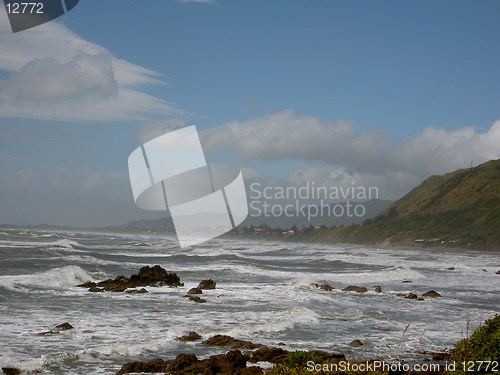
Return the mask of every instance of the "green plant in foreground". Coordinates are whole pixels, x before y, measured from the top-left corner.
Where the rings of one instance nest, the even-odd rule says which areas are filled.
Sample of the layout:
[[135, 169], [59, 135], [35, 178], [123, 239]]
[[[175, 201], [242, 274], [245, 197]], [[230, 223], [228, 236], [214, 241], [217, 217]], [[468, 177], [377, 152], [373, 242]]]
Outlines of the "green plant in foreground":
[[458, 370], [454, 374], [471, 373], [464, 371], [464, 362], [466, 368], [472, 366], [476, 373], [493, 373], [493, 368], [486, 369], [485, 367], [481, 369], [477, 365], [482, 361], [500, 361], [500, 316], [498, 315], [494, 318], [486, 321], [484, 325], [480, 327], [470, 336], [458, 342], [454, 347], [451, 354], [451, 359], [459, 364], [457, 366]]

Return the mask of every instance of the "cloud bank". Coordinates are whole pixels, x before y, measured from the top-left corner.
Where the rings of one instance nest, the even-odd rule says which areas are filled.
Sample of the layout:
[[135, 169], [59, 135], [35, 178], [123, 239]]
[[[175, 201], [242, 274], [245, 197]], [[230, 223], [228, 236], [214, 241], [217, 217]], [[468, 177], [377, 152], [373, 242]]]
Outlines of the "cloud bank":
[[12, 34], [5, 11], [1, 6], [0, 13], [0, 33], [5, 35], [0, 40], [0, 69], [10, 73], [6, 79], [0, 81], [0, 116], [6, 117], [26, 118], [40, 120], [85, 121], [109, 121], [147, 118], [148, 115], [157, 114], [167, 116], [184, 113], [174, 105], [164, 100], [147, 94], [138, 88], [143, 85], [161, 83], [161, 75], [156, 72], [115, 57], [107, 49], [83, 39], [58, 22], [50, 22], [22, 33]]

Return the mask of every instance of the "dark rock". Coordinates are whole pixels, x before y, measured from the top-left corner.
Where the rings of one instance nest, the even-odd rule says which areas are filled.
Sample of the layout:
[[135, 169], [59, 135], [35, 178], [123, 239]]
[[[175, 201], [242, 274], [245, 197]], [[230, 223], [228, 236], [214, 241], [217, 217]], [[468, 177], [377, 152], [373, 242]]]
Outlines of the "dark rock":
[[356, 347], [362, 346], [364, 345], [362, 341], [358, 339], [353, 340], [350, 344], [351, 346]]
[[487, 270], [486, 269], [482, 269], [483, 272], [487, 272]]
[[2, 370], [3, 371], [5, 375], [19, 375], [21, 373], [19, 369], [15, 368], [13, 368], [3, 367]]
[[402, 283], [412, 283], [412, 281], [410, 280], [403, 280]]
[[169, 363], [168, 369], [171, 371], [178, 371], [183, 370], [188, 367], [198, 363], [199, 361], [195, 354], [179, 354], [174, 360]]
[[135, 294], [139, 294], [148, 293], [148, 290], [144, 289], [146, 288], [143, 288], [139, 289], [135, 289], [127, 290], [126, 293]]
[[374, 292], [381, 293], [382, 292], [382, 288], [380, 286], [376, 286], [374, 290], [376, 291]]
[[[93, 282], [87, 282], [77, 286], [88, 288], [90, 292], [100, 292], [104, 291], [119, 292], [123, 292], [127, 290], [125, 289], [149, 286], [155, 287], [164, 286], [176, 287], [184, 285], [175, 273], [170, 273], [158, 265], [152, 267], [147, 266], [140, 269], [138, 274], [135, 274], [128, 277], [120, 275], [112, 279], [105, 280], [97, 283]], [[136, 293], [145, 293], [145, 292], [141, 290]]]
[[276, 345], [281, 346], [285, 346], [287, 345], [283, 342], [280, 342]]
[[224, 354], [211, 356], [207, 359], [199, 360], [194, 354], [180, 354], [174, 360], [166, 361], [159, 359], [155, 359], [148, 362], [132, 362], [124, 365], [116, 374], [121, 375], [129, 373], [149, 373], [153, 372], [158, 373], [165, 373], [177, 375], [194, 375], [198, 374], [211, 375], [217, 374], [224, 375], [232, 375], [236, 374], [245, 375], [252, 375], [263, 374], [262, 369], [255, 367], [246, 368], [248, 357], [244, 355], [238, 350], [234, 350]]
[[56, 325], [56, 328], [60, 330], [69, 330], [74, 328], [70, 323], [66, 322], [64, 323], [63, 323]]
[[397, 293], [396, 296], [403, 297], [407, 296], [403, 293]]
[[141, 362], [139, 361], [126, 363], [115, 375], [119, 375], [131, 373], [148, 373], [157, 372], [161, 373], [166, 371], [169, 363], [168, 361], [165, 361], [159, 358], [151, 360], [147, 362]]
[[455, 270], [455, 267], [449, 267], [448, 270]]
[[312, 283], [314, 284], [310, 284], [314, 287], [321, 289], [325, 291], [330, 291], [334, 290], [334, 288], [328, 284], [322, 284]]
[[177, 338], [179, 341], [183, 341], [188, 342], [200, 340], [203, 337], [197, 333], [193, 331], [191, 331], [184, 335]]
[[202, 342], [202, 344], [212, 346], [224, 346], [229, 347], [233, 349], [256, 349], [262, 347], [262, 345], [253, 343], [249, 341], [236, 339], [230, 336], [224, 335], [215, 335]]
[[500, 275], [500, 270], [499, 270], [495, 273], [498, 275]]
[[430, 298], [442, 297], [442, 295], [437, 292], [433, 290], [427, 292], [422, 295], [424, 297], [432, 297]]
[[204, 290], [213, 289], [217, 288], [216, 287], [216, 282], [211, 279], [207, 279], [209, 280], [204, 280], [200, 282], [197, 288]]
[[198, 288], [191, 288], [187, 293], [188, 295], [197, 294], [203, 294], [202, 289]]
[[342, 291], [349, 292], [351, 291], [358, 292], [362, 293], [367, 292], [367, 288], [366, 287], [352, 286], [347, 286], [346, 288], [342, 289]]
[[281, 348], [267, 347], [262, 347], [251, 353], [249, 361], [254, 362], [262, 362], [260, 361], [266, 362], [275, 363], [273, 364], [284, 362], [287, 358], [290, 352]]
[[407, 296], [404, 297], [407, 299], [416, 299], [419, 297], [415, 294], [410, 292]]
[[199, 297], [198, 296], [186, 295], [185, 298], [186, 296], [189, 300], [199, 303], [204, 303], [208, 302], [206, 300]]

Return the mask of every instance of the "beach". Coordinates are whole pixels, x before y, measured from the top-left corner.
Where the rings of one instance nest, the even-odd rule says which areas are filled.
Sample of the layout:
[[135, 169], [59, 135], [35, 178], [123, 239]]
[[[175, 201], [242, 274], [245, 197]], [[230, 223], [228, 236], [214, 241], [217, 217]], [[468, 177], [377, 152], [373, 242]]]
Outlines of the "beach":
[[[493, 253], [472, 253], [439, 249], [382, 248], [373, 246], [288, 243], [241, 239], [216, 239], [197, 246], [180, 249], [175, 241], [164, 236], [152, 235], [44, 231], [0, 228], [0, 249], [2, 256], [0, 271], [0, 324], [2, 335], [0, 367], [16, 367], [27, 373], [68, 374], [115, 374], [124, 363], [159, 358], [170, 360], [182, 353], [193, 353], [199, 358], [228, 352], [224, 347], [204, 345], [199, 341], [182, 341], [178, 338], [194, 330], [205, 340], [218, 334], [269, 346], [279, 346], [286, 350], [319, 350], [343, 354], [349, 360], [362, 361], [380, 358], [393, 363], [424, 361], [426, 352], [443, 352], [499, 312], [500, 294], [498, 288], [500, 261]], [[124, 291], [92, 292], [78, 285], [137, 274], [141, 268], [157, 266], [177, 275], [183, 286], [143, 286], [147, 293], [128, 293]], [[185, 297], [189, 290], [208, 278], [216, 282], [216, 289], [204, 289], [199, 297], [207, 302], [201, 303]], [[367, 291], [342, 291], [348, 286], [356, 286]], [[428, 291], [436, 291], [441, 297], [422, 296]], [[68, 322], [72, 329], [57, 329], [57, 325]], [[358, 339], [363, 345], [352, 345]], [[407, 298], [412, 292], [417, 298]]]

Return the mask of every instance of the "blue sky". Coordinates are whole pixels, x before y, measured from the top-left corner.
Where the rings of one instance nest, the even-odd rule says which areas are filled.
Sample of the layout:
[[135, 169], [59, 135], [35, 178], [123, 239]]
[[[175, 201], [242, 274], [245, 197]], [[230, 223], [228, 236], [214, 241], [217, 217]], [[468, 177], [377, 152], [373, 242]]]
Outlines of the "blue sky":
[[[252, 0], [184, 1], [164, 0], [108, 2], [81, 0], [77, 7], [59, 19], [39, 27], [14, 34], [9, 31], [5, 13], [0, 11], [0, 222], [22, 224], [46, 222], [85, 225], [123, 222], [150, 215], [134, 208], [131, 201], [126, 162], [129, 153], [143, 140], [183, 125], [197, 124], [208, 157], [241, 164], [251, 177], [278, 180], [286, 184], [301, 184], [308, 180], [339, 185], [351, 183], [380, 185], [383, 198], [397, 199], [428, 176], [500, 157], [500, 22], [500, 3], [496, 1], [269, 1]], [[91, 199], [97, 194], [114, 197], [98, 204]]]

